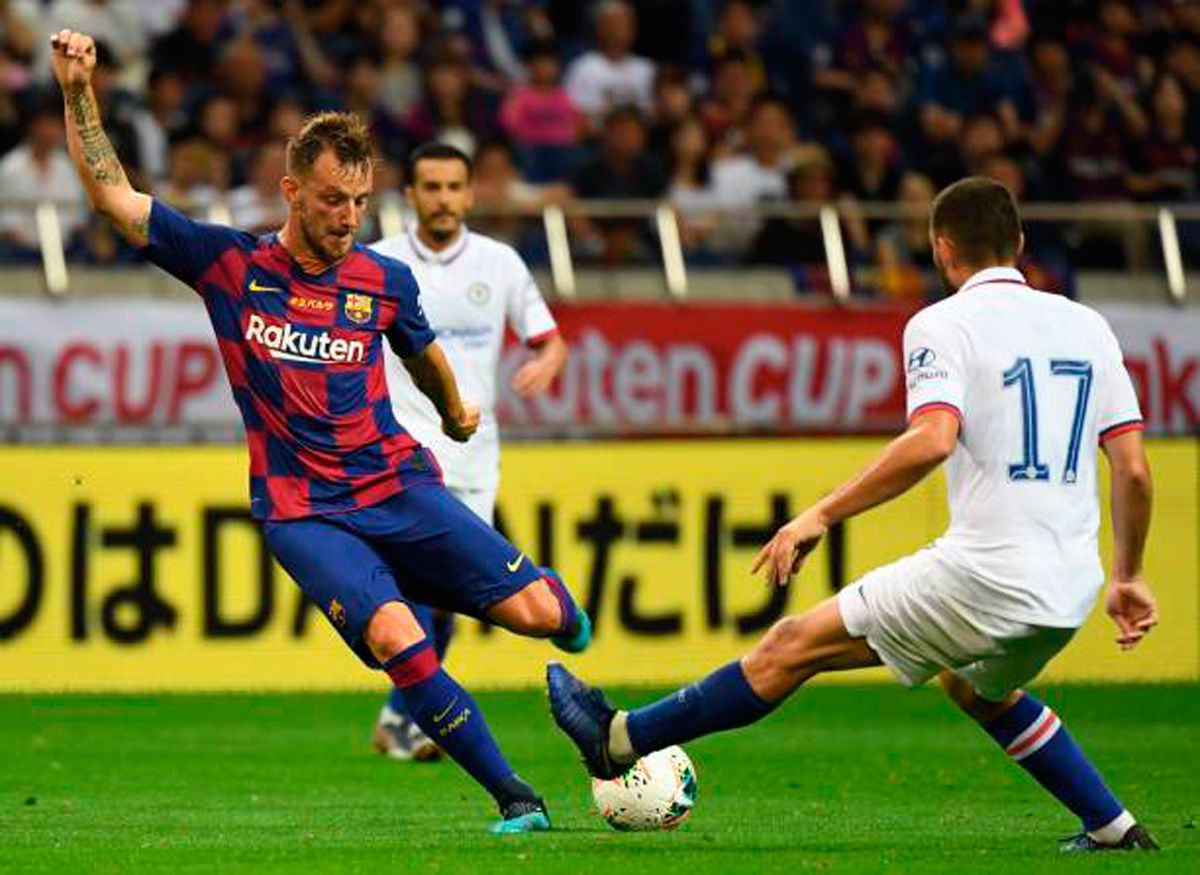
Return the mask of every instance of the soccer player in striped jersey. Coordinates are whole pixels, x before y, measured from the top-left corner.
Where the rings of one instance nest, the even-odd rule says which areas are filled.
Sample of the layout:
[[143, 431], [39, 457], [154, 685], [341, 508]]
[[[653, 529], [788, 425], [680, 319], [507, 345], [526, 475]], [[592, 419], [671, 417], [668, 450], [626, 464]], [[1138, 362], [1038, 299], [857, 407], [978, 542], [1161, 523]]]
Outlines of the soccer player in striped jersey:
[[261, 522], [269, 549], [365, 664], [385, 671], [404, 694], [414, 720], [494, 798], [502, 815], [495, 832], [525, 832], [550, 828], [546, 807], [534, 789], [518, 777], [501, 753], [477, 704], [442, 668], [411, 604], [427, 604], [489, 620], [520, 635], [551, 638], [566, 649], [576, 649], [587, 620], [557, 576], [539, 568], [445, 489], [435, 458], [395, 420], [382, 364], [384, 337], [437, 410], [441, 427], [452, 440], [467, 441], [478, 427], [479, 411], [461, 399], [454, 377], [420, 307], [417, 285], [406, 266], [354, 243], [372, 185], [371, 141], [365, 125], [352, 114], [326, 113], [310, 118], [287, 146], [287, 173], [280, 183], [289, 208], [281, 231], [259, 237], [190, 219], [132, 188], [102, 127], [91, 81], [97, 55], [90, 36], [63, 30], [51, 37], [52, 66], [64, 93], [68, 147], [91, 203], [147, 258], [196, 290], [204, 300], [246, 430], [250, 459], [251, 514]]
[[632, 711], [613, 710], [601, 695], [552, 662], [547, 675], [555, 720], [579, 747], [592, 774], [609, 778], [638, 756], [706, 734], [755, 723], [815, 674], [884, 664], [903, 685], [916, 686], [937, 675], [950, 698], [981, 725], [1011, 758], [1081, 820], [1082, 829], [1062, 850], [1155, 849], [1156, 842], [1114, 795], [1054, 712], [1023, 689], [1084, 623], [1105, 581], [1098, 551], [1098, 447], [1110, 460], [1114, 550], [1105, 604], [1123, 649], [1133, 648], [1158, 623], [1157, 603], [1140, 574], [1151, 509], [1151, 477], [1143, 446], [1138, 404], [1115, 337], [1103, 317], [1085, 306], [1029, 287], [1014, 266], [1023, 242], [1015, 202], [1001, 184], [977, 177], [959, 181], [942, 192], [933, 205], [931, 236], [937, 268], [952, 296], [914, 315], [905, 331], [909, 426], [869, 467], [780, 529], [753, 564], [774, 584], [786, 586], [830, 526], [902, 494], [945, 461], [951, 526], [931, 547], [868, 574], [805, 614], [781, 619], [749, 654], [661, 701]]
[[[396, 416], [420, 442], [435, 452], [448, 489], [489, 525], [493, 524], [500, 471], [500, 444], [495, 412], [498, 375], [507, 326], [533, 353], [512, 377], [512, 388], [524, 398], [544, 393], [567, 361], [568, 349], [527, 265], [511, 246], [471, 230], [463, 222], [472, 204], [472, 160], [455, 146], [431, 141], [417, 148], [409, 157], [407, 197], [416, 217], [416, 227], [376, 243], [371, 248], [408, 265], [418, 282], [422, 307], [462, 388], [481, 407], [479, 430], [466, 443], [451, 442], [441, 431], [436, 410], [416, 386], [396, 355], [386, 356], [388, 382]], [[430, 760], [438, 758], [439, 749], [409, 717], [402, 690], [394, 688], [378, 719], [374, 733], [374, 748], [397, 760]], [[443, 660], [451, 637], [453, 618], [440, 612], [428, 616], [419, 611]]]

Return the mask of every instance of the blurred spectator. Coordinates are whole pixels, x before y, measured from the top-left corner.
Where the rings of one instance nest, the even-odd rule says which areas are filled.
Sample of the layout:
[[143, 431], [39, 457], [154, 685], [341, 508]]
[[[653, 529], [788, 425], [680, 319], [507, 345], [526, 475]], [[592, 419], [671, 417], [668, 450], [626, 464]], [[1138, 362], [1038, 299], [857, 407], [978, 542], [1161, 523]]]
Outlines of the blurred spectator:
[[956, 165], [957, 141], [967, 116], [992, 113], [1000, 120], [1006, 143], [1020, 135], [1018, 106], [1028, 103], [1027, 83], [1013, 80], [1001, 63], [993, 58], [989, 47], [987, 21], [976, 13], [965, 13], [956, 19], [950, 34], [948, 61], [926, 66], [922, 72], [916, 98], [920, 122], [920, 138], [913, 148], [916, 164], [940, 186], [950, 183], [958, 171]]
[[232, 226], [257, 234], [261, 234], [280, 228], [286, 216], [286, 204], [280, 189], [280, 180], [285, 172], [285, 149], [283, 143], [269, 142], [262, 147], [255, 157], [248, 184], [234, 189], [229, 195], [228, 202]]
[[964, 125], [960, 144], [961, 162], [964, 174], [978, 174], [985, 163], [990, 159], [1003, 153], [1005, 144], [1004, 137], [1000, 124], [992, 114], [979, 114], [968, 118]]
[[229, 184], [229, 170], [226, 155], [203, 138], [193, 137], [172, 142], [169, 153], [167, 177], [158, 187], [155, 196], [176, 208], [199, 218], [206, 218], [208, 213], [219, 200]]
[[775, 97], [766, 96], [757, 100], [750, 114], [746, 129], [745, 152], [716, 160], [712, 167], [713, 187], [719, 200], [724, 204], [732, 206], [750, 206], [764, 199], [785, 197], [788, 189], [787, 174], [792, 167], [798, 142], [791, 110], [785, 102]]
[[225, 0], [190, 0], [178, 27], [154, 42], [151, 49], [151, 68], [177, 72], [189, 89], [204, 85], [215, 65], [219, 38], [225, 14]]
[[368, 123], [379, 152], [395, 162], [402, 162], [407, 152], [407, 147], [405, 131], [399, 122], [387, 109], [382, 100], [382, 83], [380, 67], [375, 58], [369, 53], [363, 53], [351, 60], [345, 75], [343, 108], [353, 112]]
[[718, 218], [712, 214], [719, 200], [711, 184], [711, 165], [712, 151], [705, 127], [696, 117], [683, 119], [674, 127], [670, 143], [668, 166], [669, 182], [669, 199], [678, 212], [682, 243], [689, 254], [695, 254], [718, 224]]
[[256, 146], [265, 140], [267, 120], [272, 102], [271, 93], [268, 89], [268, 69], [262, 52], [252, 39], [245, 35], [225, 44], [219, 54], [215, 77], [219, 92], [232, 102], [236, 113], [238, 136], [236, 145], [240, 148]]
[[171, 135], [182, 131], [189, 121], [184, 108], [185, 91], [182, 79], [177, 71], [166, 69], [155, 69], [150, 72], [144, 105], [134, 110], [130, 119], [138, 138], [138, 151], [141, 157], [144, 176], [152, 186], [167, 175], [168, 141]]
[[575, 162], [583, 124], [583, 117], [559, 82], [560, 62], [552, 42], [535, 43], [528, 51], [526, 60], [527, 82], [513, 87], [509, 92], [500, 110], [500, 123], [519, 151], [520, 164], [526, 176], [536, 182], [566, 179], [571, 165]]
[[418, 143], [434, 139], [454, 145], [469, 155], [473, 154], [476, 144], [481, 140], [494, 137], [496, 132], [494, 117], [489, 113], [483, 96], [471, 85], [468, 68], [462, 62], [449, 58], [439, 58], [430, 63], [426, 70], [426, 95], [410, 115], [404, 126], [411, 142]]
[[379, 44], [381, 59], [381, 89], [380, 98], [385, 108], [396, 118], [405, 118], [411, 113], [422, 96], [424, 89], [422, 69], [417, 57], [417, 51], [420, 40], [420, 25], [415, 11], [411, 6], [387, 6], [383, 13]]
[[1035, 108], [1035, 119], [1029, 127], [1028, 139], [1036, 155], [1041, 159], [1050, 154], [1058, 147], [1069, 110], [1069, 105], [1075, 85], [1075, 77], [1067, 44], [1061, 39], [1054, 36], [1040, 37], [1034, 39], [1031, 49], [1031, 61], [1032, 77], [1031, 89]]
[[655, 80], [654, 97], [654, 111], [648, 138], [648, 147], [666, 164], [671, 150], [671, 142], [675, 129], [684, 121], [695, 117], [695, 109], [686, 71], [681, 68], [663, 65], [659, 67]]
[[545, 244], [540, 218], [506, 214], [514, 210], [537, 210], [549, 203], [562, 203], [570, 196], [569, 187], [564, 184], [537, 185], [521, 178], [513, 148], [504, 140], [489, 140], [480, 145], [473, 159], [474, 227], [483, 233], [503, 239], [513, 245], [525, 256], [537, 263], [546, 262]]
[[1096, 19], [1083, 19], [1073, 29], [1072, 43], [1078, 54], [1088, 59], [1114, 79], [1126, 93], [1131, 94], [1140, 88], [1148, 75], [1148, 68], [1152, 68], [1152, 61], [1139, 55], [1137, 43], [1141, 31], [1137, 15], [1129, 0], [1099, 0]]
[[1072, 95], [1071, 112], [1067, 125], [1069, 135], [1065, 137], [1062, 146], [1061, 197], [1072, 200], [1094, 199], [1099, 200], [1123, 199], [1126, 195], [1128, 143], [1145, 134], [1146, 120], [1139, 107], [1105, 71], [1096, 68], [1092, 74], [1081, 79]]
[[[819, 219], [815, 216], [800, 218], [770, 218], [753, 240], [746, 260], [750, 263], [778, 265], [788, 267], [796, 273], [798, 288], [808, 283], [798, 277], [800, 271], [809, 272], [813, 266], [823, 267], [826, 263], [825, 247]], [[835, 193], [835, 179], [833, 162], [826, 150], [819, 146], [808, 145], [798, 150], [795, 166], [787, 176], [788, 193], [790, 200], [811, 206], [832, 201]]]
[[258, 49], [265, 72], [266, 87], [273, 94], [296, 92], [308, 83], [320, 88], [331, 88], [336, 81], [337, 71], [325, 56], [309, 29], [301, 0], [242, 0], [230, 22], [234, 41], [244, 37]]
[[901, 174], [897, 142], [887, 118], [877, 114], [866, 114], [859, 119], [853, 136], [851, 154], [843, 161], [839, 170], [838, 190], [859, 200], [870, 201], [891, 201], [897, 196]]
[[748, 0], [729, 0], [722, 7], [718, 18], [716, 32], [708, 39], [706, 68], [711, 75], [726, 56], [735, 55], [745, 60], [755, 93], [764, 90], [768, 85], [766, 66], [758, 50], [758, 44], [761, 32], [761, 25], [756, 7]]
[[243, 140], [237, 108], [232, 99], [222, 94], [214, 94], [201, 105], [198, 112], [194, 132], [222, 157], [226, 172], [225, 184], [240, 185], [246, 179], [250, 158], [243, 146]]
[[300, 131], [306, 116], [305, 108], [293, 98], [283, 97], [273, 105], [268, 121], [268, 141], [285, 142]]
[[0, 239], [10, 255], [24, 259], [36, 258], [39, 251], [39, 241], [33, 208], [38, 202], [48, 201], [56, 205], [64, 245], [69, 246], [86, 222], [87, 205], [84, 193], [73, 164], [66, 150], [62, 108], [57, 99], [39, 99], [26, 121], [23, 141], [0, 160]]
[[732, 51], [725, 54], [718, 62], [714, 71], [708, 97], [701, 105], [700, 112], [712, 143], [732, 150], [741, 147], [744, 125], [759, 92], [749, 60], [742, 54]]
[[1194, 201], [1200, 194], [1197, 176], [1198, 165], [1197, 144], [1187, 139], [1186, 122], [1187, 105], [1184, 91], [1177, 78], [1165, 73], [1157, 78], [1148, 95], [1151, 116], [1147, 134], [1132, 148], [1131, 171], [1128, 177], [1128, 190], [1139, 200], [1158, 202]]
[[463, 36], [470, 46], [467, 60], [475, 72], [477, 83], [488, 90], [501, 91], [512, 83], [523, 81], [524, 73], [521, 57], [531, 33], [538, 33], [544, 38], [551, 36], [550, 26], [536, 7], [510, 0], [445, 0], [440, 5], [441, 24], [445, 31]]
[[20, 141], [21, 131], [18, 95], [29, 86], [32, 78], [30, 65], [36, 51], [32, 27], [11, 0], [0, 0], [0, 156]]
[[623, 0], [603, 0], [595, 9], [594, 26], [595, 48], [574, 60], [566, 70], [565, 87], [577, 107], [596, 125], [611, 108], [622, 105], [634, 105], [648, 114], [653, 107], [654, 62], [631, 53], [636, 33], [636, 21], [632, 7]]
[[990, 40], [993, 46], [1000, 50], [1015, 51], [1023, 47], [1032, 30], [1024, 8], [1023, 0], [997, 0], [993, 4], [993, 18], [990, 33]]
[[[605, 118], [595, 155], [577, 168], [571, 179], [572, 189], [576, 196], [586, 199], [649, 199], [663, 196], [667, 187], [665, 173], [655, 158], [646, 151], [646, 128], [641, 113], [633, 105], [613, 109]], [[576, 232], [599, 242], [601, 259], [606, 263], [617, 263], [644, 253], [644, 240], [639, 234], [640, 223], [625, 219], [606, 219], [593, 222], [576, 222]]]
[[902, 218], [887, 225], [878, 233], [875, 244], [875, 256], [878, 269], [877, 286], [884, 297], [897, 300], [929, 300], [937, 297], [941, 290], [932, 259], [929, 231], [929, 214], [935, 194], [935, 186], [927, 176], [913, 172], [906, 172], [899, 181], [897, 200], [902, 212]]
[[[86, 33], [109, 46], [120, 66], [140, 62], [147, 41], [137, 0], [52, 0], [38, 26], [48, 32], [56, 32], [63, 28]], [[49, 73], [49, 52], [44, 50], [45, 70]]]
[[1188, 107], [1188, 139], [1193, 142], [1200, 141], [1200, 37], [1176, 38], [1169, 45], [1163, 69], [1175, 76], [1184, 88]]

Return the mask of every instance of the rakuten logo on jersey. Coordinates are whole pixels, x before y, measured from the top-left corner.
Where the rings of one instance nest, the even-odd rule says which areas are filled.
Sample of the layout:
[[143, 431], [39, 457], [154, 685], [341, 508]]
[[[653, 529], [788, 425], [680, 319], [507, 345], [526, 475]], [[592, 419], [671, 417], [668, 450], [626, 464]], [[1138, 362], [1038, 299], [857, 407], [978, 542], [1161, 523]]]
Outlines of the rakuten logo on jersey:
[[290, 361], [325, 364], [332, 363], [355, 363], [364, 361], [366, 348], [365, 343], [357, 340], [333, 339], [327, 330], [312, 334], [296, 330], [290, 323], [275, 324], [269, 323], [259, 314], [251, 314], [244, 339], [264, 345], [273, 358]]

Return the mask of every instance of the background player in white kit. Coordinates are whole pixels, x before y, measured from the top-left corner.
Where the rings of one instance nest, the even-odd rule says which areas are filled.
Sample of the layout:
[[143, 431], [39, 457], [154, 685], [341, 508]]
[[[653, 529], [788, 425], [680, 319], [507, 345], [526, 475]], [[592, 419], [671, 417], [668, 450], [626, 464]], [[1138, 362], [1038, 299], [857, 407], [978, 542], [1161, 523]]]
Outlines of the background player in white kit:
[[[465, 443], [457, 444], [444, 437], [438, 415], [395, 356], [387, 355], [387, 380], [395, 414], [421, 443], [434, 451], [449, 490], [489, 524], [493, 523], [500, 471], [500, 451], [495, 406], [500, 358], [507, 325], [535, 354], [513, 375], [512, 388], [525, 398], [545, 392], [566, 363], [568, 348], [527, 266], [511, 246], [469, 230], [463, 222], [472, 205], [471, 162], [467, 154], [448, 144], [427, 143], [411, 153], [406, 197], [416, 216], [416, 227], [371, 247], [410, 266], [419, 286], [421, 304], [463, 392], [480, 406], [481, 418], [477, 433]], [[407, 715], [401, 693], [393, 693], [381, 712], [374, 734], [374, 747], [396, 759], [434, 759], [440, 754], [436, 746]], [[420, 617], [431, 633], [439, 659], [444, 656], [452, 631], [450, 614]]]
[[1098, 555], [1097, 445], [1104, 449], [1112, 468], [1113, 561], [1105, 607], [1119, 629], [1118, 645], [1131, 649], [1157, 623], [1156, 601], [1139, 577], [1151, 506], [1151, 481], [1142, 441], [1140, 411], [1115, 338], [1102, 316], [1065, 298], [1031, 289], [1013, 266], [1024, 242], [1011, 193], [994, 181], [973, 177], [950, 186], [934, 201], [931, 234], [937, 268], [953, 296], [914, 315], [904, 333], [910, 427], [869, 467], [780, 529], [755, 560], [770, 582], [785, 586], [831, 525], [900, 495], [946, 460], [951, 521], [948, 531], [928, 549], [876, 570], [811, 610], [779, 621], [747, 656], [658, 702], [629, 712], [612, 710], [602, 695], [553, 662], [547, 672], [555, 720], [579, 747], [592, 774], [609, 778], [638, 756], [706, 734], [755, 722], [816, 673], [885, 664], [902, 683], [914, 687], [939, 674], [946, 693], [1048, 791], [1082, 820], [1083, 830], [1063, 851], [1158, 847], [1115, 796], [1051, 710], [1022, 689], [1069, 640], [1091, 610], [1105, 579]]

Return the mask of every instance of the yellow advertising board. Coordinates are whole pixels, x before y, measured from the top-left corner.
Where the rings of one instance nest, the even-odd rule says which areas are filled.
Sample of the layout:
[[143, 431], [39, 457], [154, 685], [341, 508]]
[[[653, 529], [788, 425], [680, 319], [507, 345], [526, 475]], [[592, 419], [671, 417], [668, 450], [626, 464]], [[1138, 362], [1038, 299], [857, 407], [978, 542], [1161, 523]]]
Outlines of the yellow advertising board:
[[[384, 678], [363, 668], [265, 551], [246, 507], [244, 450], [230, 447], [13, 447], [0, 449], [0, 690], [293, 689], [384, 688]], [[945, 526], [943, 483], [934, 476], [902, 499], [849, 522], [833, 533], [789, 590], [771, 590], [748, 573], [754, 553], [776, 526], [866, 463], [883, 443], [877, 439], [515, 444], [506, 448], [499, 524], [531, 557], [556, 567], [595, 616], [596, 646], [571, 662], [587, 677], [605, 683], [682, 682], [741, 654], [781, 615], [804, 609], [866, 571], [928, 544]], [[1150, 444], [1157, 485], [1155, 520], [1146, 571], [1160, 598], [1163, 624], [1130, 654], [1119, 651], [1100, 609], [1046, 674], [1051, 679], [1197, 679], [1200, 675], [1200, 608], [1198, 604], [1198, 442], [1179, 439]], [[526, 641], [470, 620], [461, 622], [449, 666], [468, 686], [526, 686], [540, 683], [545, 660], [560, 655], [545, 642]], [[887, 677], [881, 669], [854, 675], [861, 680]]]

